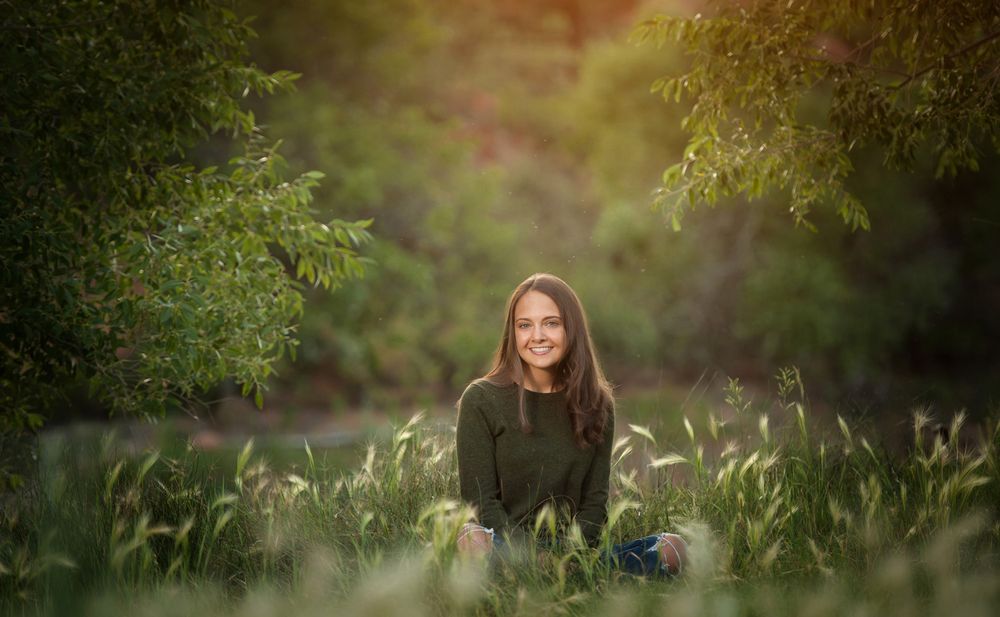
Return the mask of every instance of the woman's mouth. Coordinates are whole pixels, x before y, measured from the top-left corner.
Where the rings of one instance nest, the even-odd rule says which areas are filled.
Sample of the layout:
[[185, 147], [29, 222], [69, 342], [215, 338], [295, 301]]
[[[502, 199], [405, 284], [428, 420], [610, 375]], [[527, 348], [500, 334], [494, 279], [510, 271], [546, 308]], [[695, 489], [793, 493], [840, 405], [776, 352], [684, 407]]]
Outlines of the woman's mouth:
[[551, 351], [554, 348], [551, 346], [544, 346], [542, 347], [535, 347], [529, 348], [531, 352], [535, 355], [544, 355]]

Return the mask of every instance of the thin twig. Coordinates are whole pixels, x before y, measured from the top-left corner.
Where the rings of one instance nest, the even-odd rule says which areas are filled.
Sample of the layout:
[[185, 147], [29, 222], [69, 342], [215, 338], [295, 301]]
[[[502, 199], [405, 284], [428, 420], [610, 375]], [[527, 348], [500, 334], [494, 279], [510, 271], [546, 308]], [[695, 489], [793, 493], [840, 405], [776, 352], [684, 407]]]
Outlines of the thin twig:
[[876, 42], [881, 37], [884, 30], [881, 28], [877, 28], [875, 34], [869, 39], [853, 48], [845, 57], [845, 61], [857, 62], [857, 60], [850, 60], [853, 58], [859, 58], [862, 51]]

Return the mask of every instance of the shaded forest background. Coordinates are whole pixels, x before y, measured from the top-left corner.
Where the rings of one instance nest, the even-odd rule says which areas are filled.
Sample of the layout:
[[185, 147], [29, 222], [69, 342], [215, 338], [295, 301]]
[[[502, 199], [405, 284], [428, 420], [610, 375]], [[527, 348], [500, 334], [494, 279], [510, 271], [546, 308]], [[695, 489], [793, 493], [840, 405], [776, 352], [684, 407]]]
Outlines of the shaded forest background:
[[297, 93], [267, 98], [256, 112], [296, 172], [317, 168], [328, 175], [316, 193], [316, 208], [343, 218], [374, 218], [372, 256], [378, 264], [365, 279], [333, 294], [317, 292], [307, 299], [298, 360], [274, 388], [308, 406], [372, 404], [454, 397], [466, 381], [483, 372], [497, 341], [506, 294], [532, 271], [551, 271], [574, 285], [585, 304], [608, 375], [617, 384], [693, 383], [705, 372], [763, 378], [790, 362], [800, 366], [813, 391], [849, 411], [857, 406], [933, 404], [982, 412], [995, 401], [1000, 333], [1000, 268], [993, 252], [1000, 237], [1000, 191], [995, 158], [984, 160], [981, 172], [935, 181], [930, 161], [916, 175], [886, 172], [877, 151], [857, 153], [852, 188], [871, 211], [873, 231], [853, 233], [831, 213], [816, 212], [817, 235], [793, 226], [780, 193], [748, 204], [739, 199], [694, 213], [678, 234], [650, 206], [650, 194], [667, 164], [679, 159], [687, 139], [679, 124], [687, 107], [648, 93], [655, 78], [680, 72], [685, 60], [680, 49], [630, 45], [626, 38], [635, 23], [657, 11], [692, 15], [698, 3], [553, 0], [532, 3], [416, 0], [363, 3], [297, 0], [285, 5], [252, 1], [244, 8], [261, 37], [252, 45], [252, 58], [266, 70], [288, 69], [303, 73]]
[[[625, 386], [690, 388], [702, 378], [729, 375], [762, 382], [780, 366], [797, 364], [812, 393], [846, 413], [930, 404], [949, 412], [965, 407], [974, 415], [995, 408], [1000, 372], [994, 346], [1000, 339], [1000, 263], [993, 256], [1000, 234], [1000, 180], [988, 146], [979, 172], [935, 180], [930, 159], [915, 174], [890, 173], [881, 164], [881, 152], [856, 151], [850, 188], [870, 209], [872, 232], [851, 232], [832, 211], [813, 214], [818, 233], [795, 227], [787, 212], [787, 195], [773, 194], [750, 204], [738, 198], [692, 212], [679, 234], [649, 205], [663, 169], [680, 158], [688, 137], [679, 126], [690, 104], [665, 102], [649, 88], [658, 77], [680, 73], [686, 60], [680, 48], [637, 46], [626, 41], [634, 24], [658, 11], [691, 16], [700, 3], [680, 1], [556, 0], [489, 2], [466, 0], [388, 0], [372, 3], [291, 0], [282, 4], [253, 0], [241, 7], [260, 37], [251, 44], [251, 59], [266, 71], [286, 69], [302, 73], [296, 91], [256, 100], [251, 104], [269, 139], [278, 139], [292, 175], [315, 169], [327, 174], [314, 194], [319, 218], [373, 219], [374, 242], [361, 251], [376, 262], [364, 278], [334, 292], [316, 289], [307, 294], [297, 361], [279, 366], [266, 407], [342, 410], [351, 407], [394, 408], [454, 401], [465, 382], [485, 371], [499, 334], [504, 301], [513, 286], [534, 271], [551, 271], [574, 285], [585, 304], [606, 371], [613, 382]], [[218, 137], [198, 154], [208, 164], [231, 155], [229, 143]]]

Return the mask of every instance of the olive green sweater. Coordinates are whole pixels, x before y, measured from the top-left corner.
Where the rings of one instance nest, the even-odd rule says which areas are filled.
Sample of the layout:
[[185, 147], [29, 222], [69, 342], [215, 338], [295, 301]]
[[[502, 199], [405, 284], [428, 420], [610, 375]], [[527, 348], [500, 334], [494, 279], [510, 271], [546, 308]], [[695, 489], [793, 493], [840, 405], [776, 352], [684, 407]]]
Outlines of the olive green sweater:
[[610, 469], [610, 457], [614, 433], [613, 412], [608, 423], [602, 443], [581, 448], [575, 444], [564, 391], [549, 393], [525, 392], [525, 409], [534, 430], [528, 435], [521, 430], [518, 415], [518, 390], [516, 385], [501, 387], [481, 379], [470, 384], [460, 398], [457, 425], [457, 448], [461, 498], [477, 508], [480, 524], [521, 540], [534, 523], [534, 515], [544, 503], [551, 502], [558, 508], [568, 508], [589, 543], [595, 542], [606, 519]]

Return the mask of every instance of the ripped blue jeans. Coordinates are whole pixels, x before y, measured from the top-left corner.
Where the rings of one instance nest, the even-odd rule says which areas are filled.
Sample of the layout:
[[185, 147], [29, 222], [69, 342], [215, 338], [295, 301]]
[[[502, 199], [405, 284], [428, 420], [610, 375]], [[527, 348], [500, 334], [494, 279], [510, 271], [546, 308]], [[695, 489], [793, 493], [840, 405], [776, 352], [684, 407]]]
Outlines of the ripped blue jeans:
[[[668, 538], [666, 532], [640, 538], [621, 544], [616, 544], [601, 554], [601, 561], [616, 569], [637, 576], [672, 577], [679, 576], [683, 570], [682, 556], [686, 554], [686, 544], [678, 535]], [[503, 555], [509, 552], [503, 537], [492, 529], [476, 524], [469, 524], [468, 529], [481, 531], [489, 535], [492, 539], [494, 555]], [[661, 549], [664, 545], [675, 552], [680, 566], [675, 572], [661, 561]], [[678, 542], [684, 544], [683, 548], [675, 545]]]

